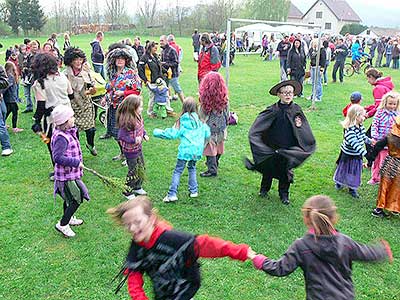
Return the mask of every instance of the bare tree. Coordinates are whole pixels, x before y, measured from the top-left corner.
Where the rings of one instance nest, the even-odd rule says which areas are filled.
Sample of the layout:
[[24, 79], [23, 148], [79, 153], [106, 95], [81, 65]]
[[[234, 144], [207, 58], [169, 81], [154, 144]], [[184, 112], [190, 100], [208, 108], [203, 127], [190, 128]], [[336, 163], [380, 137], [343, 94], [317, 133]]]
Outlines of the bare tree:
[[189, 10], [188, 8], [183, 6], [180, 0], [176, 0], [176, 7], [175, 7], [177, 26], [178, 24], [179, 35], [182, 36], [182, 25], [184, 17], [188, 14]]
[[158, 5], [158, 0], [146, 0], [148, 1], [143, 1], [139, 6], [139, 14], [146, 27], [150, 25], [154, 26], [155, 24], [154, 25], [155, 18], [157, 14]]
[[106, 9], [107, 7], [106, 17], [110, 22], [113, 30], [116, 24], [125, 14], [125, 0], [106, 0]]

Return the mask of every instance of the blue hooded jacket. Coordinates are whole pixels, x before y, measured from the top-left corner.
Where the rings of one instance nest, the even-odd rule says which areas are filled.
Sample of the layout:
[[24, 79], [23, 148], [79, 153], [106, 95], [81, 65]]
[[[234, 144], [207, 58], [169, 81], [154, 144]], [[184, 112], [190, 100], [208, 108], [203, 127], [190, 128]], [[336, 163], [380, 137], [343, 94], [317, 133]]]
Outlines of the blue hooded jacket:
[[178, 159], [188, 161], [192, 160], [196, 161], [201, 159], [205, 144], [206, 139], [210, 138], [210, 130], [209, 126], [201, 121], [196, 113], [184, 113], [179, 120], [180, 125], [179, 128], [174, 127], [163, 130], [159, 129], [154, 129], [153, 134], [156, 137], [164, 139], [179, 139], [181, 140], [180, 144], [178, 148]]

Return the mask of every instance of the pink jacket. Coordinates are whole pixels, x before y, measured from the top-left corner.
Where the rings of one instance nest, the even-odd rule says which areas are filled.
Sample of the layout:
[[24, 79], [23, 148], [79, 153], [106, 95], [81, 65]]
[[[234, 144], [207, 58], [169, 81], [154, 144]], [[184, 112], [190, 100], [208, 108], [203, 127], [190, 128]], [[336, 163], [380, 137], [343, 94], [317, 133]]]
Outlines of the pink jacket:
[[383, 77], [385, 78], [381, 78], [377, 79], [374, 85], [375, 86], [373, 90], [374, 104], [372, 105], [366, 106], [365, 108], [367, 112], [367, 117], [369, 118], [374, 116], [381, 101], [383, 96], [394, 89], [394, 85], [392, 81], [391, 77]]

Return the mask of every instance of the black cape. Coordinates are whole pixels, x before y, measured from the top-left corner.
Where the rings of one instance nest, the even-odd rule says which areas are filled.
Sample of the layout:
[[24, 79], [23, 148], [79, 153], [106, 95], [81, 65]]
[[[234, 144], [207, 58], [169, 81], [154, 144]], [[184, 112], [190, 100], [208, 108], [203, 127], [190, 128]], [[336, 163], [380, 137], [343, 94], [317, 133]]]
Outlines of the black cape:
[[249, 140], [254, 162], [254, 163], [247, 159], [246, 160], [246, 167], [250, 170], [256, 170], [264, 174], [270, 166], [267, 160], [273, 160], [277, 154], [286, 159], [287, 163], [286, 168], [289, 170], [300, 166], [311, 154], [315, 152], [316, 146], [316, 142], [308, 122], [300, 106], [294, 103], [286, 110], [286, 114], [291, 124], [294, 136], [297, 141], [297, 146], [286, 148], [281, 148], [273, 149], [267, 145], [268, 137], [268, 131], [275, 120], [280, 109], [278, 102], [268, 107], [258, 115], [249, 132]]

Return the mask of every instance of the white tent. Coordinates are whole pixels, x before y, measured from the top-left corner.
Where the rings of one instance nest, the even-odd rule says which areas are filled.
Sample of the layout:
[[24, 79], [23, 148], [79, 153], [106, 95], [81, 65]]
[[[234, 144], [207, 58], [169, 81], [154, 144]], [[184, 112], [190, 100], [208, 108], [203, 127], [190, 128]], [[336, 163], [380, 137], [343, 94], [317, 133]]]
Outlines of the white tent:
[[299, 33], [304, 34], [309, 34], [318, 33], [319, 31], [318, 29], [316, 30], [311, 29], [300, 26], [286, 25], [283, 25], [275, 27], [275, 31], [276, 30], [282, 33], [289, 34], [295, 34]]
[[262, 38], [264, 34], [268, 34], [267, 35], [269, 38], [272, 32], [276, 38], [281, 39], [281, 31], [277, 30], [277, 28], [267, 24], [259, 23], [255, 23], [257, 24], [252, 24], [240, 27], [235, 29], [235, 35], [237, 38], [241, 38], [246, 31], [248, 34], [250, 45], [254, 43], [255, 46], [261, 45]]

